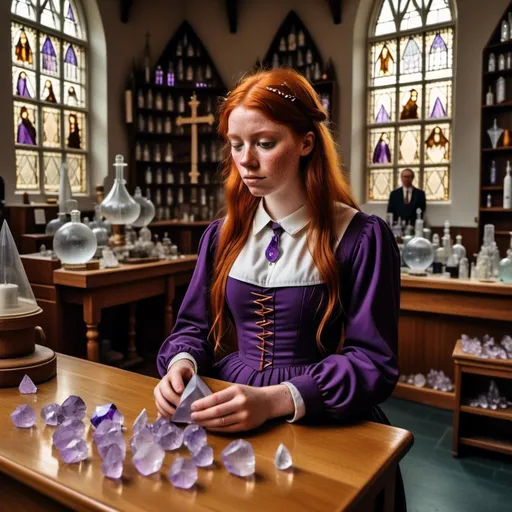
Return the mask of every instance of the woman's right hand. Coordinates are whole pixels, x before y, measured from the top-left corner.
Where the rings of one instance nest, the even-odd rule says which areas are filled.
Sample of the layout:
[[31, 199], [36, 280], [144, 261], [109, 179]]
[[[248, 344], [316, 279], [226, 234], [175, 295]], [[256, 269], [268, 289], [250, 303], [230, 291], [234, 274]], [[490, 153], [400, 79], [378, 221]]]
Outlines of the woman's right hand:
[[178, 404], [179, 404], [181, 395], [185, 388], [185, 386], [194, 374], [194, 367], [192, 361], [185, 359], [181, 359], [173, 364], [166, 375], [164, 376], [154, 389], [154, 395], [158, 412], [160, 416], [172, 418]]

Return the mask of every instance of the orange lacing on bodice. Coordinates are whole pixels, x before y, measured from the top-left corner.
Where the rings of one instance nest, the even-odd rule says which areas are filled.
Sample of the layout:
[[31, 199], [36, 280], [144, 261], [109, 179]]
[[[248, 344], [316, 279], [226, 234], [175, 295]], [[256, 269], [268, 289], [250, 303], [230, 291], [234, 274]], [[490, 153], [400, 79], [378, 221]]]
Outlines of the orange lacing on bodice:
[[260, 371], [272, 365], [272, 350], [268, 349], [273, 347], [274, 343], [268, 339], [275, 334], [266, 328], [275, 322], [267, 317], [274, 311], [274, 308], [266, 306], [264, 303], [272, 299], [272, 295], [265, 295], [254, 292], [250, 294], [260, 297], [252, 301], [262, 308], [254, 312], [262, 318], [255, 323], [262, 328], [262, 332], [256, 336], [262, 343], [256, 347], [261, 351], [260, 367]]

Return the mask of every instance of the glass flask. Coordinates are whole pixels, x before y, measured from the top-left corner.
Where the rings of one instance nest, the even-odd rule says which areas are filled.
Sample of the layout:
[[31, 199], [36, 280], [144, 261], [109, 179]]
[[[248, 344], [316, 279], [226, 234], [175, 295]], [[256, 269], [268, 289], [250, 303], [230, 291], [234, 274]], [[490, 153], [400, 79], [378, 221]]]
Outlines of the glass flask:
[[22, 315], [26, 315], [39, 309], [24, 269], [15, 243], [8, 225], [7, 221], [4, 221], [0, 234], [0, 318]]
[[62, 212], [59, 212], [56, 219], [52, 219], [47, 225], [45, 229], [45, 234], [48, 235], [54, 235], [58, 229], [67, 223], [67, 214]]
[[121, 225], [132, 224], [138, 217], [140, 213], [140, 206], [130, 195], [125, 187], [125, 181], [123, 175], [123, 171], [126, 164], [122, 155], [116, 155], [114, 165], [116, 174], [114, 183], [109, 193], [101, 204], [101, 212], [105, 218], [113, 224]]
[[155, 215], [155, 208], [152, 202], [142, 196], [140, 187], [136, 187], [135, 192], [133, 197], [134, 201], [140, 205], [140, 213], [138, 217], [132, 224], [133, 227], [143, 227], [148, 225], [153, 219]]
[[430, 241], [422, 237], [415, 237], [407, 243], [404, 248], [403, 257], [404, 261], [410, 269], [409, 273], [412, 275], [426, 275], [426, 269], [430, 267], [434, 260], [434, 251]]
[[501, 281], [506, 284], [512, 284], [512, 231], [511, 234], [510, 248], [507, 251], [507, 256], [500, 261], [499, 268], [499, 276]]
[[54, 252], [63, 264], [72, 265], [83, 265], [93, 258], [98, 245], [96, 237], [92, 230], [80, 222], [80, 211], [74, 209], [71, 213], [71, 221], [62, 226], [54, 235]]

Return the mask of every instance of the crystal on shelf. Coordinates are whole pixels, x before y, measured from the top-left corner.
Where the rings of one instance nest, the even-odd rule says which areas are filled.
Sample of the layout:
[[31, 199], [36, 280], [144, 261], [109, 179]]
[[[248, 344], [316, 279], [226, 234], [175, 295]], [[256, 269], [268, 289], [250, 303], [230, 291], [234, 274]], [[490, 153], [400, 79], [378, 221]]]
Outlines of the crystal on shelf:
[[212, 447], [208, 445], [203, 445], [199, 450], [192, 454], [192, 460], [195, 465], [199, 467], [206, 467], [210, 466], [213, 462], [213, 451]]
[[172, 421], [178, 423], [192, 423], [191, 416], [190, 418], [191, 412], [190, 408], [192, 403], [211, 394], [211, 391], [201, 378], [196, 374], [194, 374], [188, 383], [181, 397], [180, 403], [177, 408], [173, 416]]
[[255, 455], [251, 444], [244, 440], [240, 439], [231, 443], [222, 451], [221, 456], [224, 465], [229, 472], [237, 476], [245, 477], [254, 474], [255, 468]]
[[139, 449], [138, 449], [133, 457], [132, 461], [139, 473], [145, 476], [152, 474], [160, 470], [165, 456], [165, 451], [156, 442], [144, 443]]
[[132, 453], [136, 453], [141, 447], [147, 444], [150, 444], [155, 442], [154, 436], [150, 429], [147, 427], [138, 432], [137, 434], [132, 437], [130, 441], [130, 445]]
[[170, 422], [169, 424], [163, 424], [159, 429], [154, 435], [155, 440], [164, 450], [169, 451], [175, 450], [181, 447], [183, 443], [184, 433], [180, 428]]
[[98, 452], [101, 458], [104, 459], [107, 453], [109, 448], [114, 445], [118, 446], [121, 451], [126, 455], [126, 441], [123, 436], [122, 432], [111, 432], [102, 437], [96, 444]]
[[12, 412], [10, 416], [13, 423], [17, 428], [31, 428], [35, 424], [36, 418], [36, 414], [33, 408], [24, 404], [19, 406]]
[[62, 459], [65, 463], [76, 463], [81, 461], [87, 458], [88, 454], [88, 448], [85, 441], [79, 438], [75, 438], [68, 443], [64, 448], [60, 450], [60, 455]]
[[93, 434], [93, 439], [96, 444], [100, 443], [102, 438], [107, 435], [117, 432], [121, 432], [122, 429], [121, 424], [108, 419], [107, 419], [100, 423], [100, 424], [96, 429]]
[[76, 419], [72, 419], [72, 420], [63, 425], [59, 425], [53, 434], [52, 438], [54, 446], [59, 450], [63, 449], [68, 445], [71, 440], [76, 439], [81, 439], [84, 433], [85, 429], [85, 425], [81, 421]]
[[58, 422], [58, 412], [60, 408], [60, 404], [53, 403], [47, 405], [42, 408], [41, 413], [41, 417], [47, 426], [48, 425], [53, 426], [57, 426]]
[[108, 449], [103, 461], [101, 468], [103, 474], [107, 477], [112, 479], [116, 479], [120, 478], [123, 472], [123, 461], [125, 457], [125, 453], [123, 453], [119, 446], [115, 445], [111, 445]]
[[24, 375], [24, 376], [19, 386], [19, 390], [21, 394], [33, 394], [37, 393], [37, 388], [32, 380], [28, 375]]
[[147, 413], [145, 407], [139, 414], [135, 420], [133, 426], [133, 435], [135, 435], [141, 430], [147, 426]]
[[198, 472], [194, 463], [190, 460], [179, 456], [173, 463], [170, 469], [168, 477], [171, 483], [177, 488], [188, 489], [192, 487], [196, 482], [198, 478]]
[[86, 411], [87, 407], [85, 403], [81, 397], [74, 395], [70, 395], [62, 404], [59, 410], [58, 417], [59, 423], [62, 423], [65, 419], [72, 418], [76, 418], [82, 420], [86, 415]]
[[121, 424], [124, 422], [124, 417], [113, 403], [110, 403], [99, 406], [97, 406], [90, 420], [93, 426], [96, 428], [105, 420], [108, 419]]
[[281, 443], [276, 451], [274, 459], [275, 467], [281, 470], [286, 470], [292, 466], [292, 458], [290, 453], [288, 449]]
[[498, 143], [500, 138], [504, 131], [502, 128], [498, 127], [497, 123], [497, 119], [495, 117], [493, 124], [493, 126], [487, 130], [487, 132], [490, 138], [491, 142], [492, 148], [495, 149], [498, 147]]
[[204, 428], [198, 425], [190, 425], [185, 428], [184, 433], [183, 444], [189, 449], [191, 453], [195, 453], [203, 446], [207, 444], [207, 436], [206, 432]]
[[420, 373], [419, 373], [414, 376], [414, 386], [419, 387], [425, 387], [426, 383], [426, 379], [424, 375]]
[[160, 417], [152, 424], [151, 425], [147, 425], [151, 432], [155, 435], [157, 434], [159, 430], [162, 426], [170, 423], [169, 419], [164, 417]]

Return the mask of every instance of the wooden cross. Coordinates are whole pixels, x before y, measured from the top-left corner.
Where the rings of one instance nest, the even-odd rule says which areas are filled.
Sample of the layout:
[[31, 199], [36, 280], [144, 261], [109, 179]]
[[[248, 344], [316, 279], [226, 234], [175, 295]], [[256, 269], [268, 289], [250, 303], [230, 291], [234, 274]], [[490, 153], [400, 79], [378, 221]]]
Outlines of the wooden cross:
[[197, 108], [200, 103], [197, 99], [196, 95], [194, 92], [191, 99], [188, 103], [190, 105], [192, 116], [187, 118], [179, 115], [176, 119], [176, 125], [179, 126], [187, 124], [191, 124], [191, 134], [192, 138], [191, 145], [191, 169], [189, 173], [192, 184], [197, 184], [199, 175], [198, 168], [198, 138], [197, 125], [200, 124], [207, 123], [211, 126], [215, 120], [213, 113], [206, 116], [197, 116]]

